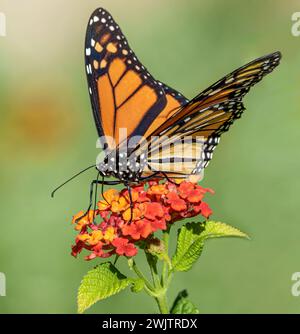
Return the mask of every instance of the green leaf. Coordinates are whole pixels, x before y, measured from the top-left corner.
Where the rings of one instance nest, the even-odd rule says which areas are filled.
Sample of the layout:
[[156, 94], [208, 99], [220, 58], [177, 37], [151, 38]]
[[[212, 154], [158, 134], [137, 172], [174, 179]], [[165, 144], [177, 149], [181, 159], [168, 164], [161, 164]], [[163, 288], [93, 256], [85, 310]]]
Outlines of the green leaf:
[[110, 262], [106, 262], [98, 266], [91, 270], [84, 276], [78, 291], [78, 312], [82, 313], [91, 306], [98, 301], [104, 299], [113, 295], [119, 292], [125, 288], [132, 283], [133, 279], [128, 278], [119, 272], [114, 265]]
[[242, 232], [236, 228], [221, 222], [210, 221], [205, 223], [204, 222], [205, 227], [201, 235], [202, 238], [206, 239], [210, 238], [225, 237], [240, 237], [250, 239], [248, 235], [243, 232]]
[[175, 300], [173, 305], [171, 309], [171, 314], [198, 314], [200, 313], [198, 309], [196, 308], [194, 304], [187, 299], [188, 295], [186, 290], [184, 290], [180, 292]]
[[135, 293], [137, 293], [143, 290], [145, 283], [143, 279], [137, 278], [138, 279], [133, 279], [132, 282], [131, 291]]
[[172, 266], [174, 271], [186, 271], [190, 269], [200, 256], [204, 245], [204, 241], [209, 238], [226, 237], [243, 237], [248, 238], [248, 236], [244, 233], [235, 228], [223, 223], [219, 222], [210, 221], [203, 223], [188, 223], [184, 226], [178, 231], [177, 248], [172, 260]]

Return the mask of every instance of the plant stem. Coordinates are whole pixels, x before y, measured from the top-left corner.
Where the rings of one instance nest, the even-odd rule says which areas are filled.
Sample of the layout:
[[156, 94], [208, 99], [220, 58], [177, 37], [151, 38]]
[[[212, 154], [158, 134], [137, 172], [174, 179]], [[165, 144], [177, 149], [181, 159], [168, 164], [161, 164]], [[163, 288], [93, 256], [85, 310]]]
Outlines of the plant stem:
[[164, 250], [162, 254], [163, 264], [163, 268], [161, 278], [158, 273], [157, 266], [157, 262], [158, 258], [152, 254], [146, 253], [146, 257], [149, 265], [154, 286], [155, 293], [154, 297], [156, 301], [159, 308], [161, 314], [169, 314], [169, 309], [167, 299], [167, 290], [171, 280], [171, 261], [168, 254], [170, 225], [167, 230], [163, 232]]
[[147, 261], [149, 265], [153, 283], [153, 286], [139, 269], [136, 263], [133, 259], [129, 259], [128, 263], [131, 269], [135, 272], [138, 277], [144, 281], [144, 288], [147, 293], [154, 298], [158, 306], [159, 310], [161, 314], [169, 314], [170, 311], [167, 300], [167, 290], [171, 280], [172, 276], [172, 266], [171, 261], [169, 257], [168, 251], [169, 245], [169, 240], [170, 226], [164, 233], [163, 231], [164, 250], [159, 258], [163, 260], [163, 267], [161, 277], [158, 271], [157, 265], [158, 257], [153, 255], [146, 251], [145, 253]]
[[168, 252], [169, 252], [169, 235], [171, 226], [172, 225], [168, 226], [167, 230], [163, 231], [163, 238], [165, 250], [164, 253], [164, 259], [162, 277], [162, 282], [161, 280], [162, 286], [167, 286], [168, 284], [169, 269], [171, 269], [171, 263]]
[[155, 289], [156, 288], [161, 288], [160, 280], [157, 268], [157, 258], [152, 255], [148, 253], [146, 253], [146, 255], [147, 261], [150, 267], [151, 274]]
[[157, 297], [155, 299], [159, 308], [161, 314], [170, 314], [168, 304], [166, 296], [166, 292], [164, 292], [164, 293]]
[[139, 278], [140, 278], [144, 281], [146, 289], [147, 292], [152, 295], [154, 291], [153, 287], [152, 286], [148, 280], [144, 275], [139, 269], [137, 266], [136, 262], [133, 259], [131, 267], [133, 267], [132, 268]]

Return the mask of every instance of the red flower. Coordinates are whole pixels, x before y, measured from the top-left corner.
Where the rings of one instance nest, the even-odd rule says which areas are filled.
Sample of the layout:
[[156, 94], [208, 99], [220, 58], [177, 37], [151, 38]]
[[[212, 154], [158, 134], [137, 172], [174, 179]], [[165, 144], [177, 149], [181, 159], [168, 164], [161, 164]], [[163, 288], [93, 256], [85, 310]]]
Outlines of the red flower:
[[156, 202], [151, 202], [153, 203], [146, 203], [145, 207], [145, 211], [144, 216], [149, 219], [153, 219], [153, 221], [156, 217], [160, 218], [164, 216], [164, 212], [161, 204]]
[[181, 197], [185, 199], [192, 190], [194, 190], [195, 186], [193, 183], [189, 182], [182, 182], [181, 184], [180, 182], [179, 188], [179, 192]]
[[[106, 258], [116, 254], [130, 257], [136, 255], [138, 251], [136, 245], [141, 240], [147, 240], [153, 237], [153, 233], [162, 230], [166, 230], [168, 224], [173, 224], [177, 221], [199, 215], [207, 218], [213, 213], [208, 204], [202, 201], [207, 192], [214, 193], [211, 189], [202, 187], [194, 183], [190, 182], [184, 181], [179, 184], [167, 181], [163, 183], [157, 179], [132, 187], [132, 202], [130, 203], [129, 193], [126, 188], [120, 191], [114, 189], [110, 189], [104, 193], [103, 199], [98, 202], [98, 210], [94, 211], [90, 210], [87, 215], [81, 218], [83, 211], [74, 216], [73, 223], [78, 233], [75, 244], [72, 248], [72, 255], [75, 257], [84, 250], [90, 253], [84, 259], [89, 260], [97, 258]], [[100, 217], [100, 223], [95, 223]]]
[[200, 202], [203, 198], [205, 193], [202, 189], [195, 189], [191, 191], [187, 194], [187, 200], [192, 203], [196, 203]]
[[157, 231], [158, 230], [166, 230], [167, 227], [165, 219], [155, 219], [157, 220], [150, 221], [151, 227], [152, 225], [153, 232]]
[[206, 218], [210, 217], [212, 213], [212, 211], [210, 207], [209, 207], [207, 203], [203, 202], [201, 202], [199, 206], [201, 214]]
[[122, 230], [124, 235], [130, 235], [133, 239], [137, 240], [142, 238], [146, 238], [153, 232], [152, 229], [151, 225], [148, 221], [144, 220], [138, 220], [140, 221], [133, 222], [123, 226]]
[[124, 255], [130, 257], [135, 256], [137, 253], [137, 248], [131, 243], [129, 243], [128, 239], [122, 238], [116, 238], [112, 243], [112, 245], [116, 247], [116, 253], [119, 255]]

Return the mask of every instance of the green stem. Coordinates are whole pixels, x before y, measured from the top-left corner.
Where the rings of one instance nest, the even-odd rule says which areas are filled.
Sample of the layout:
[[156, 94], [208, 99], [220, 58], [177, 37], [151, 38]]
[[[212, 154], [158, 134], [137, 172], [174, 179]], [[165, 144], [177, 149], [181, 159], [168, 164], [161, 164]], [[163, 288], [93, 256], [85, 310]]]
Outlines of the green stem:
[[145, 276], [139, 269], [137, 266], [136, 262], [133, 260], [131, 265], [129, 266], [133, 269], [137, 276], [143, 280], [145, 284], [145, 288], [147, 292], [148, 293], [153, 296], [153, 293], [155, 293], [154, 289], [148, 280]]
[[169, 310], [167, 300], [166, 294], [167, 288], [162, 285], [162, 281], [159, 276], [157, 268], [157, 258], [152, 255], [148, 253], [146, 253], [146, 257], [149, 265], [153, 281], [155, 292], [156, 290], [156, 294], [154, 297], [156, 301], [159, 308], [161, 314], [169, 314]]
[[166, 294], [167, 293], [164, 293], [159, 296], [155, 298], [156, 301], [159, 308], [161, 314], [168, 314], [170, 313], [169, 310]]
[[161, 280], [162, 286], [168, 286], [168, 282], [169, 270], [171, 270], [172, 264], [171, 266], [171, 261], [169, 257], [169, 235], [171, 226], [169, 224], [169, 226], [166, 231], [163, 231], [163, 238], [165, 250], [164, 253], [164, 261], [163, 265], [162, 282]]
[[167, 300], [167, 290], [172, 278], [172, 264], [168, 254], [169, 246], [169, 240], [170, 226], [163, 234], [164, 247], [164, 251], [161, 255], [163, 260], [163, 267], [161, 277], [158, 271], [157, 265], [158, 257], [155, 256], [146, 251], [145, 253], [147, 261], [149, 265], [153, 283], [153, 286], [145, 276], [138, 268], [136, 262], [132, 258], [127, 261], [130, 267], [136, 274], [139, 278], [143, 280], [145, 284], [144, 288], [147, 293], [154, 298], [158, 306], [159, 310], [161, 314], [169, 314], [170, 311]]
[[161, 288], [160, 280], [157, 268], [157, 258], [152, 255], [148, 253], [146, 253], [146, 255], [147, 261], [150, 267], [150, 270], [152, 278], [154, 285], [155, 288], [157, 289]]
[[161, 314], [169, 314], [169, 310], [166, 293], [172, 277], [171, 271], [172, 267], [168, 252], [169, 248], [169, 241], [170, 225], [167, 230], [163, 232], [164, 252], [162, 253], [163, 265], [162, 274], [160, 278], [157, 268], [157, 257], [154, 256], [148, 253], [146, 253], [147, 260], [149, 265], [153, 281], [154, 287], [155, 292], [156, 290], [156, 294], [154, 297], [156, 301], [159, 308]]

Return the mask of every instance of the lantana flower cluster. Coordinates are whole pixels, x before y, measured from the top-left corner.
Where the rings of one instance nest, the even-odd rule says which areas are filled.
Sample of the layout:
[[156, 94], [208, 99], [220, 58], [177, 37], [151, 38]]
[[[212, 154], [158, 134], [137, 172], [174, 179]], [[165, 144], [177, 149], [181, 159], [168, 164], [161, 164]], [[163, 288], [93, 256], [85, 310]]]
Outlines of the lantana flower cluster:
[[[103, 198], [97, 204], [96, 210], [90, 210], [85, 216], [83, 211], [81, 211], [73, 217], [72, 223], [75, 225], [75, 230], [79, 232], [76, 238], [75, 243], [72, 247], [72, 255], [76, 257], [83, 249], [89, 251], [89, 255], [84, 258], [88, 261], [98, 257], [102, 258], [106, 258], [116, 254], [120, 256], [132, 257], [136, 255], [138, 251], [138, 245], [152, 237], [154, 232], [167, 229], [168, 224], [172, 224], [183, 219], [200, 215], [207, 219], [212, 213], [212, 209], [202, 200], [207, 192], [214, 193], [211, 189], [202, 187], [191, 182], [184, 181], [178, 184], [167, 181], [163, 183], [156, 180], [131, 187], [131, 197], [127, 189], [119, 191], [115, 189], [110, 189], [103, 193]], [[100, 217], [100, 223], [96, 222]]]

